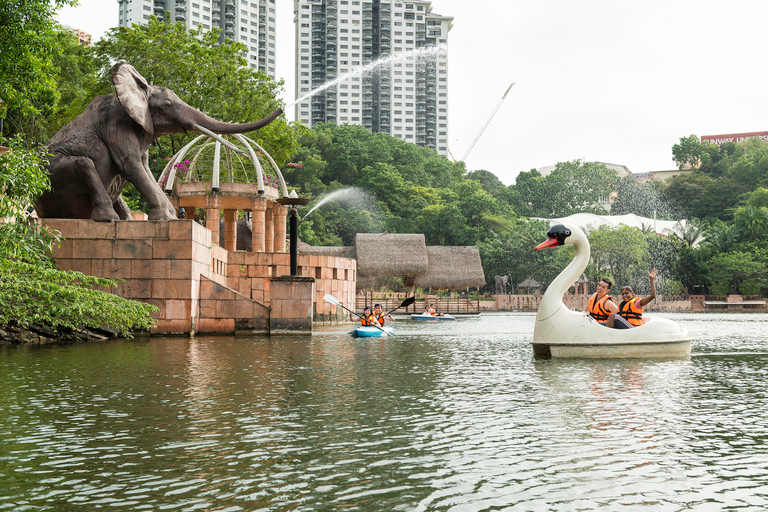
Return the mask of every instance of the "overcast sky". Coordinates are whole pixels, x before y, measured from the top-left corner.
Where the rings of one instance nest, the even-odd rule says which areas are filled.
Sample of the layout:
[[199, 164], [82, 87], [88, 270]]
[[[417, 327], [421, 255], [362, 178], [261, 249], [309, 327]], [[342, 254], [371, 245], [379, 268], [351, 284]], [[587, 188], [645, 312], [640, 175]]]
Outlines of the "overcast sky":
[[[460, 160], [495, 109], [510, 83], [516, 83], [466, 160], [468, 170], [487, 169], [509, 186], [519, 172], [576, 159], [626, 165], [634, 173], [674, 168], [670, 148], [683, 136], [768, 131], [768, 105], [764, 92], [768, 73], [763, 54], [765, 26], [768, 22], [768, 2], [764, 0], [660, 0], [628, 1], [606, 0], [472, 0], [432, 0], [434, 13], [455, 17], [449, 37], [449, 146], [454, 157]], [[59, 20], [90, 33], [97, 40], [118, 21], [118, 0], [80, 0], [81, 7], [62, 9]], [[294, 100], [294, 55], [293, 0], [277, 0], [277, 74], [287, 82], [283, 98], [288, 104]]]

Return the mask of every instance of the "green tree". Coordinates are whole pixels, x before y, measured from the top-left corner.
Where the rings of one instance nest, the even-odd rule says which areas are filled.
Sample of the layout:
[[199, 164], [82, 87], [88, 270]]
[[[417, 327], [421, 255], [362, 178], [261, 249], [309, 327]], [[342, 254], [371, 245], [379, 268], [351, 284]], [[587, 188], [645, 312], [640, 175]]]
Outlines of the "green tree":
[[740, 252], [732, 252], [714, 255], [707, 265], [709, 282], [714, 286], [719, 285], [720, 289], [724, 289], [728, 293], [737, 291], [742, 283], [751, 282], [762, 284], [766, 269], [764, 265], [754, 260], [751, 254]]
[[749, 194], [746, 200], [746, 205], [758, 208], [761, 207], [768, 207], [768, 188], [758, 187]]
[[741, 235], [752, 240], [756, 240], [764, 236], [768, 231], [768, 208], [763, 207], [757, 208], [750, 206], [745, 206], [737, 210], [734, 215], [734, 225]]
[[0, 219], [6, 218], [6, 222], [0, 222], [0, 257], [45, 265], [50, 264], [47, 256], [51, 243], [60, 239], [58, 232], [53, 232], [44, 227], [39, 229], [33, 224], [27, 223], [27, 210], [37, 197], [50, 188], [50, 186], [44, 166], [48, 160], [42, 149], [27, 150], [20, 135], [7, 142], [11, 150], [0, 156], [0, 194]]
[[516, 285], [531, 277], [546, 288], [557, 275], [566, 267], [573, 257], [573, 251], [570, 246], [539, 251], [533, 249], [546, 238], [548, 223], [541, 221], [526, 219], [510, 220], [510, 228], [499, 231], [477, 244], [479, 250], [486, 279], [486, 290], [494, 290], [495, 286], [494, 275], [510, 275], [511, 285]]
[[706, 246], [715, 253], [726, 253], [732, 251], [740, 236], [738, 231], [733, 224], [727, 224], [721, 221], [718, 221], [707, 231]]
[[680, 170], [691, 169], [698, 169], [709, 164], [712, 158], [711, 153], [719, 151], [716, 145], [701, 141], [697, 136], [692, 134], [691, 136], [681, 138], [679, 143], [673, 145], [672, 150], [674, 160]]
[[714, 178], [699, 172], [694, 172], [689, 174], [678, 176], [668, 181], [662, 191], [662, 195], [665, 201], [670, 204], [675, 211], [680, 212], [687, 218], [697, 218], [711, 220], [717, 219], [728, 220], [731, 216], [730, 209], [747, 190], [744, 186], [728, 178]]
[[[56, 43], [54, 15], [63, 5], [76, 5], [76, 0], [25, 0], [17, 2], [5, 1], [0, 3], [0, 75], [0, 118], [9, 118], [10, 123], [30, 115], [38, 115], [50, 112], [55, 108], [59, 97], [57, 85], [58, 70], [54, 63], [54, 59], [61, 51]], [[4, 128], [4, 133], [15, 133], [18, 129]]]
[[512, 205], [513, 209], [522, 215], [550, 218], [567, 216], [574, 213], [587, 212], [605, 214], [605, 209], [598, 203], [602, 200], [606, 200], [618, 186], [619, 178], [615, 171], [598, 162], [585, 162], [574, 161], [558, 163], [552, 173], [545, 177], [532, 175], [516, 185]]
[[702, 222], [697, 219], [691, 219], [684, 223], [679, 221], [672, 227], [672, 236], [678, 239], [682, 243], [688, 247], [694, 247], [696, 246], [705, 239], [705, 231]]
[[648, 263], [649, 258], [647, 237], [638, 229], [624, 225], [620, 225], [614, 229], [604, 225], [588, 234], [591, 250], [591, 261], [587, 268], [588, 275], [597, 279], [607, 276], [612, 276], [616, 284], [622, 286], [632, 282], [633, 277], [649, 270]]

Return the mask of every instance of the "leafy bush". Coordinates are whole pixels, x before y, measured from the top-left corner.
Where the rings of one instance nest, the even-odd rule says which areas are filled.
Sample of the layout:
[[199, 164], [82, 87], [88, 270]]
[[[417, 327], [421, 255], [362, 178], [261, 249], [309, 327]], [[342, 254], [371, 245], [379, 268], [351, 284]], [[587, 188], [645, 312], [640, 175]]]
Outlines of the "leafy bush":
[[750, 296], [759, 295], [761, 288], [759, 283], [754, 281], [746, 281], [739, 284], [739, 290], [742, 295], [746, 295]]
[[730, 292], [731, 288], [730, 281], [719, 281], [710, 285], [709, 290], [710, 294], [718, 296], [726, 296]]
[[84, 327], [106, 329], [128, 337], [133, 330], [147, 330], [155, 324], [149, 314], [159, 309], [151, 305], [122, 298], [113, 294], [96, 290], [93, 286], [112, 286], [116, 284], [115, 280], [97, 278], [76, 272], [36, 266], [28, 263], [0, 258], [0, 305], [0, 325], [14, 324], [24, 328], [34, 324], [49, 326], [55, 329], [78, 329]]

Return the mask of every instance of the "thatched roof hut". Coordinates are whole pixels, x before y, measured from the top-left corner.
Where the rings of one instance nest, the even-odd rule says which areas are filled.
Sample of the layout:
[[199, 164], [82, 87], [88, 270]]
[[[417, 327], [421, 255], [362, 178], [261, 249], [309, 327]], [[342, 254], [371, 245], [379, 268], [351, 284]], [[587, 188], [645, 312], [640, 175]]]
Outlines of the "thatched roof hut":
[[532, 278], [528, 278], [522, 282], [517, 286], [520, 288], [540, 288], [541, 284]]
[[370, 289], [378, 286], [378, 278], [391, 277], [403, 277], [406, 286], [416, 286], [424, 288], [456, 290], [484, 286], [485, 278], [477, 246], [460, 247], [426, 246], [424, 234], [369, 234], [357, 233], [354, 247], [299, 246], [298, 250], [299, 254], [333, 256], [352, 258], [357, 259], [357, 289]]
[[423, 275], [416, 277], [415, 282], [417, 287], [434, 289], [455, 290], [484, 286], [485, 278], [481, 263], [479, 251], [476, 246], [428, 246], [426, 249], [429, 261], [428, 271]]
[[391, 276], [410, 278], [424, 274], [428, 268], [428, 258], [426, 249], [425, 238], [423, 234], [369, 234], [357, 233], [355, 240], [355, 246], [358, 270], [358, 287], [365, 288], [373, 285], [375, 278]]

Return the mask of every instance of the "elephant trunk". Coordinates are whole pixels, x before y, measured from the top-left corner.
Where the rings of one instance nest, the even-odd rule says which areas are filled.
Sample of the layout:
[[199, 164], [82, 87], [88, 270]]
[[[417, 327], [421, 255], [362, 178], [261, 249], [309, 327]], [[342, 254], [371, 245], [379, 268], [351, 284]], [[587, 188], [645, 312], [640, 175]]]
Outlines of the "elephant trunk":
[[[269, 124], [280, 115], [284, 112], [279, 108], [270, 115], [260, 120], [249, 123], [228, 123], [214, 119], [201, 112], [194, 109], [191, 118], [191, 127], [204, 133], [207, 130], [219, 134], [233, 134], [250, 132], [261, 128]], [[205, 130], [201, 130], [201, 126]]]

